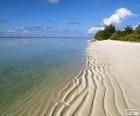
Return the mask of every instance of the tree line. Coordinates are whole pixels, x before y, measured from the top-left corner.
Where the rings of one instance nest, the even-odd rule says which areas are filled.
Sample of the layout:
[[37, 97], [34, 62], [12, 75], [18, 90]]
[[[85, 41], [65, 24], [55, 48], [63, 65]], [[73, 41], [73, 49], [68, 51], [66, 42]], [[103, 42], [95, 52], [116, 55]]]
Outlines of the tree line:
[[96, 33], [94, 37], [96, 40], [105, 40], [109, 39], [114, 40], [131, 41], [139, 41], [140, 43], [140, 25], [138, 25], [134, 30], [132, 27], [128, 26], [122, 30], [116, 30], [115, 26], [113, 25], [108, 25], [110, 26], [105, 26], [105, 29], [97, 32]]

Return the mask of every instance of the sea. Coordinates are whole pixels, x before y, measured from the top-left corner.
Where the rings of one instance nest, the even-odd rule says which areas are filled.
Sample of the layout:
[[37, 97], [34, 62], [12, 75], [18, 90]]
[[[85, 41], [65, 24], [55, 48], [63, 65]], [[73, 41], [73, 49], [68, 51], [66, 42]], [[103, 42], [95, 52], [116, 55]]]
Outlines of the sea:
[[73, 78], [77, 73], [82, 65], [84, 61], [85, 55], [85, 51], [87, 44], [87, 38], [75, 37], [58, 37], [38, 38], [10, 37], [6, 38], [0, 38], [0, 116], [26, 116], [31, 115], [33, 111], [37, 112], [36, 114], [42, 110], [43, 113], [43, 106], [47, 108], [48, 100], [55, 96], [55, 92], [58, 88], [62, 88], [62, 86]]

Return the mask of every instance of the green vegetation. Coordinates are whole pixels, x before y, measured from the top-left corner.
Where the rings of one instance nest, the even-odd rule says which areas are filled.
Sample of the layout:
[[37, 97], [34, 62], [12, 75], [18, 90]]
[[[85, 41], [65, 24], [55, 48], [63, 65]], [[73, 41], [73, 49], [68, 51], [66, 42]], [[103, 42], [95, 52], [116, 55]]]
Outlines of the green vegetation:
[[115, 40], [130, 41], [140, 41], [140, 25], [139, 25], [134, 29], [130, 27], [129, 26], [123, 29], [123, 31], [117, 30], [116, 31], [115, 26], [111, 25], [107, 26], [105, 26], [105, 29], [101, 31], [98, 31], [95, 35], [95, 39], [98, 40], [104, 40], [108, 39]]
[[102, 31], [98, 31], [95, 36], [96, 39], [99, 40], [105, 40], [109, 38], [110, 38], [110, 37], [115, 31], [115, 26], [111, 25], [109, 26], [105, 26], [105, 29]]

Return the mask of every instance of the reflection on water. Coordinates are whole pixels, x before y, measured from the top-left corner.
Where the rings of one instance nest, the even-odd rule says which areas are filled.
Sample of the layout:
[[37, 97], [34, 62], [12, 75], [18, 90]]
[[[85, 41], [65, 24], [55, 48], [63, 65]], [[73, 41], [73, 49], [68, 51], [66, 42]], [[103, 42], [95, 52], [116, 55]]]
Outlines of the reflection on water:
[[[15, 100], [19, 97], [23, 96], [26, 92], [35, 86], [36, 87], [37, 87], [43, 83], [45, 83], [47, 87], [48, 86], [54, 83], [59, 80], [64, 79], [69, 77], [64, 74], [64, 72], [69, 72], [69, 70], [75, 65], [79, 65], [82, 61], [83, 51], [86, 45], [86, 40], [80, 39], [81, 38], [75, 39], [68, 39], [62, 38], [64, 39], [56, 38], [7, 38], [2, 38], [4, 39], [0, 39], [0, 109], [3, 105], [7, 107], [14, 102], [9, 102], [13, 100]], [[0, 111], [1, 113], [1, 108]]]

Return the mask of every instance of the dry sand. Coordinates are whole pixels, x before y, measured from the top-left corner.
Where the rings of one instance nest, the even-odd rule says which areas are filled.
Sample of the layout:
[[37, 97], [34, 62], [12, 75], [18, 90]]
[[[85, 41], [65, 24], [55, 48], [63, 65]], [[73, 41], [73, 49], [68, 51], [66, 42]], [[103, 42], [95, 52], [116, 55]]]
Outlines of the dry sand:
[[70, 82], [65, 85], [65, 87], [58, 92], [58, 99], [53, 101], [47, 111], [43, 116], [126, 116], [126, 109], [131, 109], [129, 113], [137, 113], [140, 108], [140, 43], [134, 43], [105, 40], [107, 41], [102, 41], [90, 42], [88, 47], [86, 50], [86, 58], [85, 63], [82, 70], [81, 68], [78, 75]]

